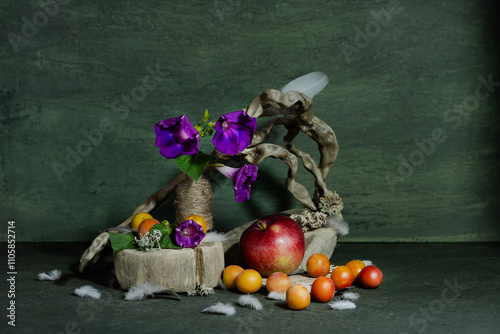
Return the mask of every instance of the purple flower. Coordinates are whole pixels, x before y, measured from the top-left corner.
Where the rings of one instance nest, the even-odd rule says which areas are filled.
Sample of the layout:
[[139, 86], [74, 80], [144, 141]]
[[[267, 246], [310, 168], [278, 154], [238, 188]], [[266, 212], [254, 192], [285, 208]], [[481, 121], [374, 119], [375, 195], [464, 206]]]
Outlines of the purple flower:
[[216, 133], [213, 138], [212, 142], [219, 151], [225, 154], [234, 155], [242, 151], [250, 145], [253, 138], [253, 135], [257, 128], [257, 123], [255, 118], [250, 116], [242, 110], [232, 112], [221, 116], [215, 124]]
[[175, 232], [175, 239], [178, 245], [184, 248], [197, 246], [205, 236], [205, 233], [202, 226], [190, 219], [183, 222], [176, 227]]
[[258, 171], [258, 167], [255, 165], [247, 164], [239, 168], [234, 168], [226, 166], [220, 167], [215, 167], [218, 171], [227, 177], [233, 182], [233, 186], [235, 194], [235, 200], [238, 202], [242, 202], [250, 199], [251, 182], [256, 180]]
[[174, 118], [163, 120], [156, 124], [155, 125], [156, 140], [155, 145], [160, 148], [160, 152], [166, 159], [173, 159], [183, 154], [190, 155], [197, 153], [199, 150], [199, 134], [198, 132], [191, 123], [186, 115], [182, 115]]

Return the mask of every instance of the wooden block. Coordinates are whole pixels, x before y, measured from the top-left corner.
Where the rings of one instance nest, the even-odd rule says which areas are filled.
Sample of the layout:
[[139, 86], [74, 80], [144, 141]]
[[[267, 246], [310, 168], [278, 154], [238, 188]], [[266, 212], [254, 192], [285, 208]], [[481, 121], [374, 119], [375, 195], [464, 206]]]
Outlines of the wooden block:
[[152, 284], [164, 286], [168, 289], [178, 292], [185, 292], [194, 289], [199, 285], [204, 285], [208, 287], [213, 287], [217, 286], [222, 272], [224, 269], [224, 256], [222, 244], [219, 242], [205, 242], [193, 248], [152, 250], [148, 252], [144, 252], [136, 249], [127, 249], [114, 253], [114, 262], [117, 279], [122, 289], [129, 290], [133, 285], [147, 282]]

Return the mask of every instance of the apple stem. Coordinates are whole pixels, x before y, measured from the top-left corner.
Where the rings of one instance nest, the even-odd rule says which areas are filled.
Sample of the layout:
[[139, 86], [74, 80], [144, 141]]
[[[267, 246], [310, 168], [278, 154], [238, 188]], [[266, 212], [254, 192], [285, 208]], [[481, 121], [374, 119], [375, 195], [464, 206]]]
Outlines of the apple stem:
[[262, 231], [263, 230], [266, 228], [266, 227], [262, 221], [259, 221], [258, 223]]

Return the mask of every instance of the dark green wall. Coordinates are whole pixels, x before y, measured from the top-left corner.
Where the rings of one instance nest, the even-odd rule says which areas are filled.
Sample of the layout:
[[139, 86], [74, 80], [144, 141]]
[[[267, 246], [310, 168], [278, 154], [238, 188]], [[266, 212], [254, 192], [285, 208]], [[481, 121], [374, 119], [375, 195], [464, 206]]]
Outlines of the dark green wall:
[[[38, 1], [7, 0], [0, 3], [1, 58], [0, 103], [1, 150], [0, 211], [1, 236], [5, 240], [7, 220], [16, 220], [17, 241], [90, 241], [100, 230], [125, 220], [133, 209], [178, 172], [173, 163], [162, 158], [154, 144], [153, 126], [158, 120], [184, 114], [196, 121], [207, 107], [214, 117], [246, 106], [265, 89], [278, 88], [296, 77], [314, 71], [324, 71], [331, 83], [314, 99], [314, 113], [335, 128], [341, 150], [327, 183], [343, 197], [345, 219], [350, 223], [351, 234], [343, 241], [499, 241], [499, 95], [500, 87], [498, 30], [495, 25], [500, 13], [489, 1], [403, 1], [399, 4], [386, 1], [191, 1], [63, 1], [42, 7]], [[235, 203], [230, 183], [214, 179], [214, 210], [217, 230], [226, 231], [256, 217], [299, 206], [283, 187], [287, 169], [279, 161], [264, 161], [250, 203]], [[158, 218], [173, 219], [172, 199], [156, 212]], [[297, 146], [315, 152], [315, 145], [302, 136]], [[312, 189], [311, 177], [305, 175], [298, 178]], [[156, 72], [157, 80], [143, 82], [151, 72]], [[94, 136], [94, 146], [85, 146], [89, 134]], [[86, 155], [77, 159], [69, 153], [79, 150]], [[121, 99], [136, 97], [128, 107]], [[485, 80], [496, 82], [488, 88], [480, 82]], [[377, 22], [373, 13], [384, 13]], [[425, 154], [417, 143], [424, 143]]]

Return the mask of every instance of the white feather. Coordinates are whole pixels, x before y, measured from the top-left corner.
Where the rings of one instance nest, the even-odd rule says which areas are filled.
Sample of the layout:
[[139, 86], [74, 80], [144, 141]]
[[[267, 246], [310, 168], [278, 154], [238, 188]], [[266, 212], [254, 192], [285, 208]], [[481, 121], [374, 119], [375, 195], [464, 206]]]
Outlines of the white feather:
[[258, 299], [253, 296], [249, 294], [246, 294], [239, 297], [238, 302], [239, 305], [249, 307], [256, 310], [262, 310], [263, 308], [262, 304], [261, 303]]
[[372, 261], [368, 260], [362, 260], [362, 261], [365, 265], [366, 266], [372, 265], [373, 264]]
[[330, 308], [337, 310], [342, 310], [355, 309], [356, 307], [356, 306], [352, 301], [346, 300], [338, 300], [327, 304], [331, 307]]
[[142, 300], [150, 296], [154, 296], [155, 294], [164, 293], [171, 294], [175, 296], [179, 299], [181, 298], [173, 291], [168, 289], [163, 286], [158, 285], [154, 285], [146, 282], [147, 283], [142, 283], [133, 285], [125, 295], [123, 299], [131, 301]]
[[39, 281], [48, 280], [54, 281], [60, 279], [62, 275], [62, 271], [58, 269], [55, 269], [51, 271], [50, 270], [49, 274], [43, 273], [39, 273], [38, 276]]
[[312, 72], [310, 73], [295, 79], [281, 88], [281, 93], [285, 94], [289, 91], [297, 91], [307, 96], [311, 99], [313, 99], [315, 95], [322, 91], [327, 85], [329, 80], [327, 75], [322, 72]]
[[217, 303], [200, 311], [203, 313], [212, 313], [217, 314], [234, 315], [236, 312], [235, 306], [230, 303], [225, 304], [221, 302]]
[[359, 298], [359, 294], [354, 292], [345, 292], [342, 294], [342, 298], [345, 300], [349, 300], [354, 301], [358, 299]]
[[99, 290], [89, 285], [85, 285], [74, 290], [74, 294], [81, 297], [88, 297], [96, 299], [99, 299], [101, 296], [101, 294]]
[[228, 290], [228, 288], [223, 282], [222, 278], [220, 278], [218, 283], [218, 287], [224, 290]]
[[282, 301], [286, 300], [286, 292], [281, 293], [272, 291], [268, 294], [267, 298], [269, 299], [278, 300], [282, 300]]
[[348, 235], [350, 231], [347, 222], [341, 219], [335, 218], [332, 216], [328, 216], [326, 222], [326, 226], [331, 227], [332, 227], [342, 236]]
[[223, 233], [214, 231], [209, 231], [211, 232], [207, 232], [205, 236], [202, 240], [202, 242], [223, 242], [227, 240], [226, 236]]

